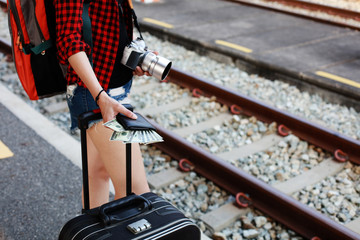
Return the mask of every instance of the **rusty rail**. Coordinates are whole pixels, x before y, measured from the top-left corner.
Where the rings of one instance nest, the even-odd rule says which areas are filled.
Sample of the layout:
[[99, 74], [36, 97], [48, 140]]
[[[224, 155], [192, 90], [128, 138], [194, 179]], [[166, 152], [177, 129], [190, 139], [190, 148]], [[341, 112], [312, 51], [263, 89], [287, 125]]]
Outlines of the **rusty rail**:
[[5, 0], [0, 0], [0, 7], [5, 8], [7, 7], [7, 1]]
[[[348, 160], [356, 164], [360, 164], [360, 142], [332, 130], [330, 130], [285, 112], [266, 105], [262, 102], [251, 99], [234, 91], [199, 78], [182, 72], [174, 67], [169, 75], [168, 80], [173, 82], [181, 86], [191, 89], [200, 89], [206, 96], [216, 96], [218, 101], [229, 106], [237, 105], [241, 108], [241, 113], [250, 116], [254, 116], [263, 121], [268, 123], [275, 122], [279, 124], [283, 124], [296, 135], [301, 138], [332, 153], [340, 152]], [[5, 40], [0, 37], [0, 49], [7, 54], [11, 54], [11, 45]]]
[[339, 152], [348, 160], [356, 164], [360, 164], [360, 141], [351, 138], [332, 130], [327, 129], [321, 126], [286, 112], [282, 111], [234, 91], [225, 87], [215, 84], [173, 68], [169, 75], [168, 80], [191, 90], [196, 89], [201, 92], [206, 96], [215, 96], [219, 102], [228, 106], [234, 106], [235, 103], [239, 108], [241, 113], [250, 116], [254, 116], [260, 120], [270, 123], [276, 121], [278, 125], [283, 124], [294, 134], [300, 138], [335, 154]]
[[[318, 11], [326, 13], [330, 15], [337, 16], [347, 19], [351, 19], [356, 21], [360, 21], [360, 13], [353, 11], [319, 4], [296, 0], [266, 0], [269, 2], [276, 2], [281, 4], [304, 9], [311, 11]], [[226, 1], [238, 3], [251, 6], [255, 6], [260, 8], [269, 9], [275, 11], [310, 19], [321, 22], [328, 23], [357, 30], [360, 30], [360, 27], [345, 23], [337, 21], [333, 21], [309, 15], [275, 7], [265, 4], [255, 3], [251, 1], [247, 0], [224, 0]]]
[[338, 16], [343, 18], [357, 20], [355, 21], [360, 21], [360, 13], [358, 12], [353, 11], [345, 9], [329, 6], [324, 5], [305, 1], [293, 0], [269, 0], [267, 1], [281, 3], [281, 4], [290, 6], [295, 7], [303, 8], [312, 11], [318, 11], [326, 13], [330, 15]]
[[[10, 43], [6, 40], [0, 37], [0, 51], [6, 54], [12, 54], [11, 45], [11, 43]], [[0, 0], [0, 7], [6, 11], [7, 5], [7, 1], [5, 0]]]
[[[302, 235], [308, 238], [318, 237], [322, 239], [360, 239], [360, 236], [343, 226], [302, 204], [290, 197], [254, 177], [210, 154], [202, 149], [191, 144], [182, 138], [161, 127], [152, 121], [166, 142], [154, 144], [160, 149], [177, 159], [186, 158], [194, 164], [196, 172], [209, 179], [226, 190], [235, 195], [240, 192], [248, 194], [251, 200], [251, 205]], [[254, 116], [266, 122], [273, 122], [284, 123], [298, 136], [310, 142], [317, 142], [317, 145], [325, 149], [341, 149], [349, 156], [349, 160], [359, 164], [360, 160], [356, 153], [359, 148], [359, 143], [335, 132], [318, 127], [313, 124], [297, 118], [256, 101], [252, 100], [233, 91], [198, 78], [194, 76], [183, 73], [174, 68], [170, 73], [168, 80], [191, 89], [200, 89], [199, 92], [205, 95], [216, 96], [220, 103], [232, 106], [234, 103], [241, 107], [240, 112], [247, 115]], [[0, 41], [0, 46], [11, 52], [11, 48], [6, 41]], [[325, 138], [321, 142], [319, 138]], [[323, 146], [328, 144], [332, 147]], [[305, 135], [303, 130], [306, 130]]]
[[160, 126], [153, 121], [151, 121], [157, 129], [158, 133], [164, 138], [164, 142], [155, 144], [157, 148], [167, 153], [176, 159], [181, 159], [185, 158], [191, 162], [194, 166], [194, 171], [215, 183], [232, 194], [236, 195], [240, 192], [247, 194], [251, 200], [250, 204], [272, 218], [293, 230], [297, 233], [309, 239], [316, 237], [326, 240], [337, 239], [348, 240], [353, 240], [360, 239], [360, 236], [347, 228], [341, 225], [285, 194], [230, 164], [211, 154]]
[[0, 37], [0, 51], [6, 54], [12, 54], [12, 51], [10, 43], [6, 40]]

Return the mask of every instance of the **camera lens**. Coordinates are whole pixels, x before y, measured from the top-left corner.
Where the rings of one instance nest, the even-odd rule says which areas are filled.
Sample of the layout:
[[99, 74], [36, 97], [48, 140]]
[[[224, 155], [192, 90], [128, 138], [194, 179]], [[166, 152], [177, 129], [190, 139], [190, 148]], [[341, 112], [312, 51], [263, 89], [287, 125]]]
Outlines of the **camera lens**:
[[172, 65], [172, 62], [165, 58], [157, 55], [151, 52], [147, 52], [145, 56], [141, 65], [142, 70], [147, 71], [153, 76], [161, 81], [165, 79], [169, 73]]

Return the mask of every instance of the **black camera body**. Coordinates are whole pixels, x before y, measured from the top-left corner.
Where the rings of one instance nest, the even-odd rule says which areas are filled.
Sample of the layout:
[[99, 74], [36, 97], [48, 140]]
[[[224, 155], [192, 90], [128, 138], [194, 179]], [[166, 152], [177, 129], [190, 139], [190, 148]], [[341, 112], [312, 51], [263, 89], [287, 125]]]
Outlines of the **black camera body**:
[[142, 38], [138, 38], [130, 43], [130, 44], [125, 47], [121, 61], [122, 64], [128, 67], [133, 70], [138, 66], [140, 66], [142, 70], [150, 73], [151, 75], [160, 80], [164, 80], [167, 76], [171, 68], [172, 62], [165, 58], [157, 55], [152, 52], [147, 50], [146, 44]]

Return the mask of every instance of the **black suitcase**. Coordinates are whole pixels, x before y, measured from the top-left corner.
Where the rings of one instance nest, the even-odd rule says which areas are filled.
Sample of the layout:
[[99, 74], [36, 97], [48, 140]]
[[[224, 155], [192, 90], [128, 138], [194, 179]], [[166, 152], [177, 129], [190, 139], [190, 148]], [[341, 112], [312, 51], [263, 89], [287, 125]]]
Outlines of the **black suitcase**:
[[[81, 239], [85, 240], [122, 239], [136, 239], [191, 240], [199, 240], [201, 236], [199, 228], [188, 218], [170, 203], [152, 192], [145, 193], [141, 195], [131, 194], [131, 144], [126, 144], [126, 184], [127, 196], [123, 198], [105, 204], [97, 208], [89, 209], [89, 195], [87, 157], [86, 132], [89, 121], [102, 118], [100, 113], [89, 112], [79, 116], [79, 124], [81, 132], [82, 164], [84, 196], [84, 209], [82, 214], [68, 221], [63, 227], [59, 236], [59, 240], [77, 240]], [[131, 106], [126, 106], [130, 109]]]

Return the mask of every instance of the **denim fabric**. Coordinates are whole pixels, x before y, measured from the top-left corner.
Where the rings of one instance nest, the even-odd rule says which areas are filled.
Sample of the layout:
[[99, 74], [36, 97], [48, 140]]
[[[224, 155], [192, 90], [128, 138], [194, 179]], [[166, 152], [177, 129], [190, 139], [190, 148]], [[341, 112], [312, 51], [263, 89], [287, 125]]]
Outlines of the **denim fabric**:
[[[91, 94], [88, 89], [81, 86], [73, 85], [68, 86], [66, 97], [70, 113], [71, 121], [71, 125], [70, 130], [73, 134], [78, 127], [78, 116], [83, 113], [94, 110], [99, 108], [95, 102]], [[123, 100], [127, 97], [130, 92], [131, 87], [132, 83], [132, 80], [123, 86], [115, 89], [109, 89], [106, 91], [108, 95], [119, 102]], [[89, 127], [98, 122], [102, 120], [97, 121], [89, 122]]]

